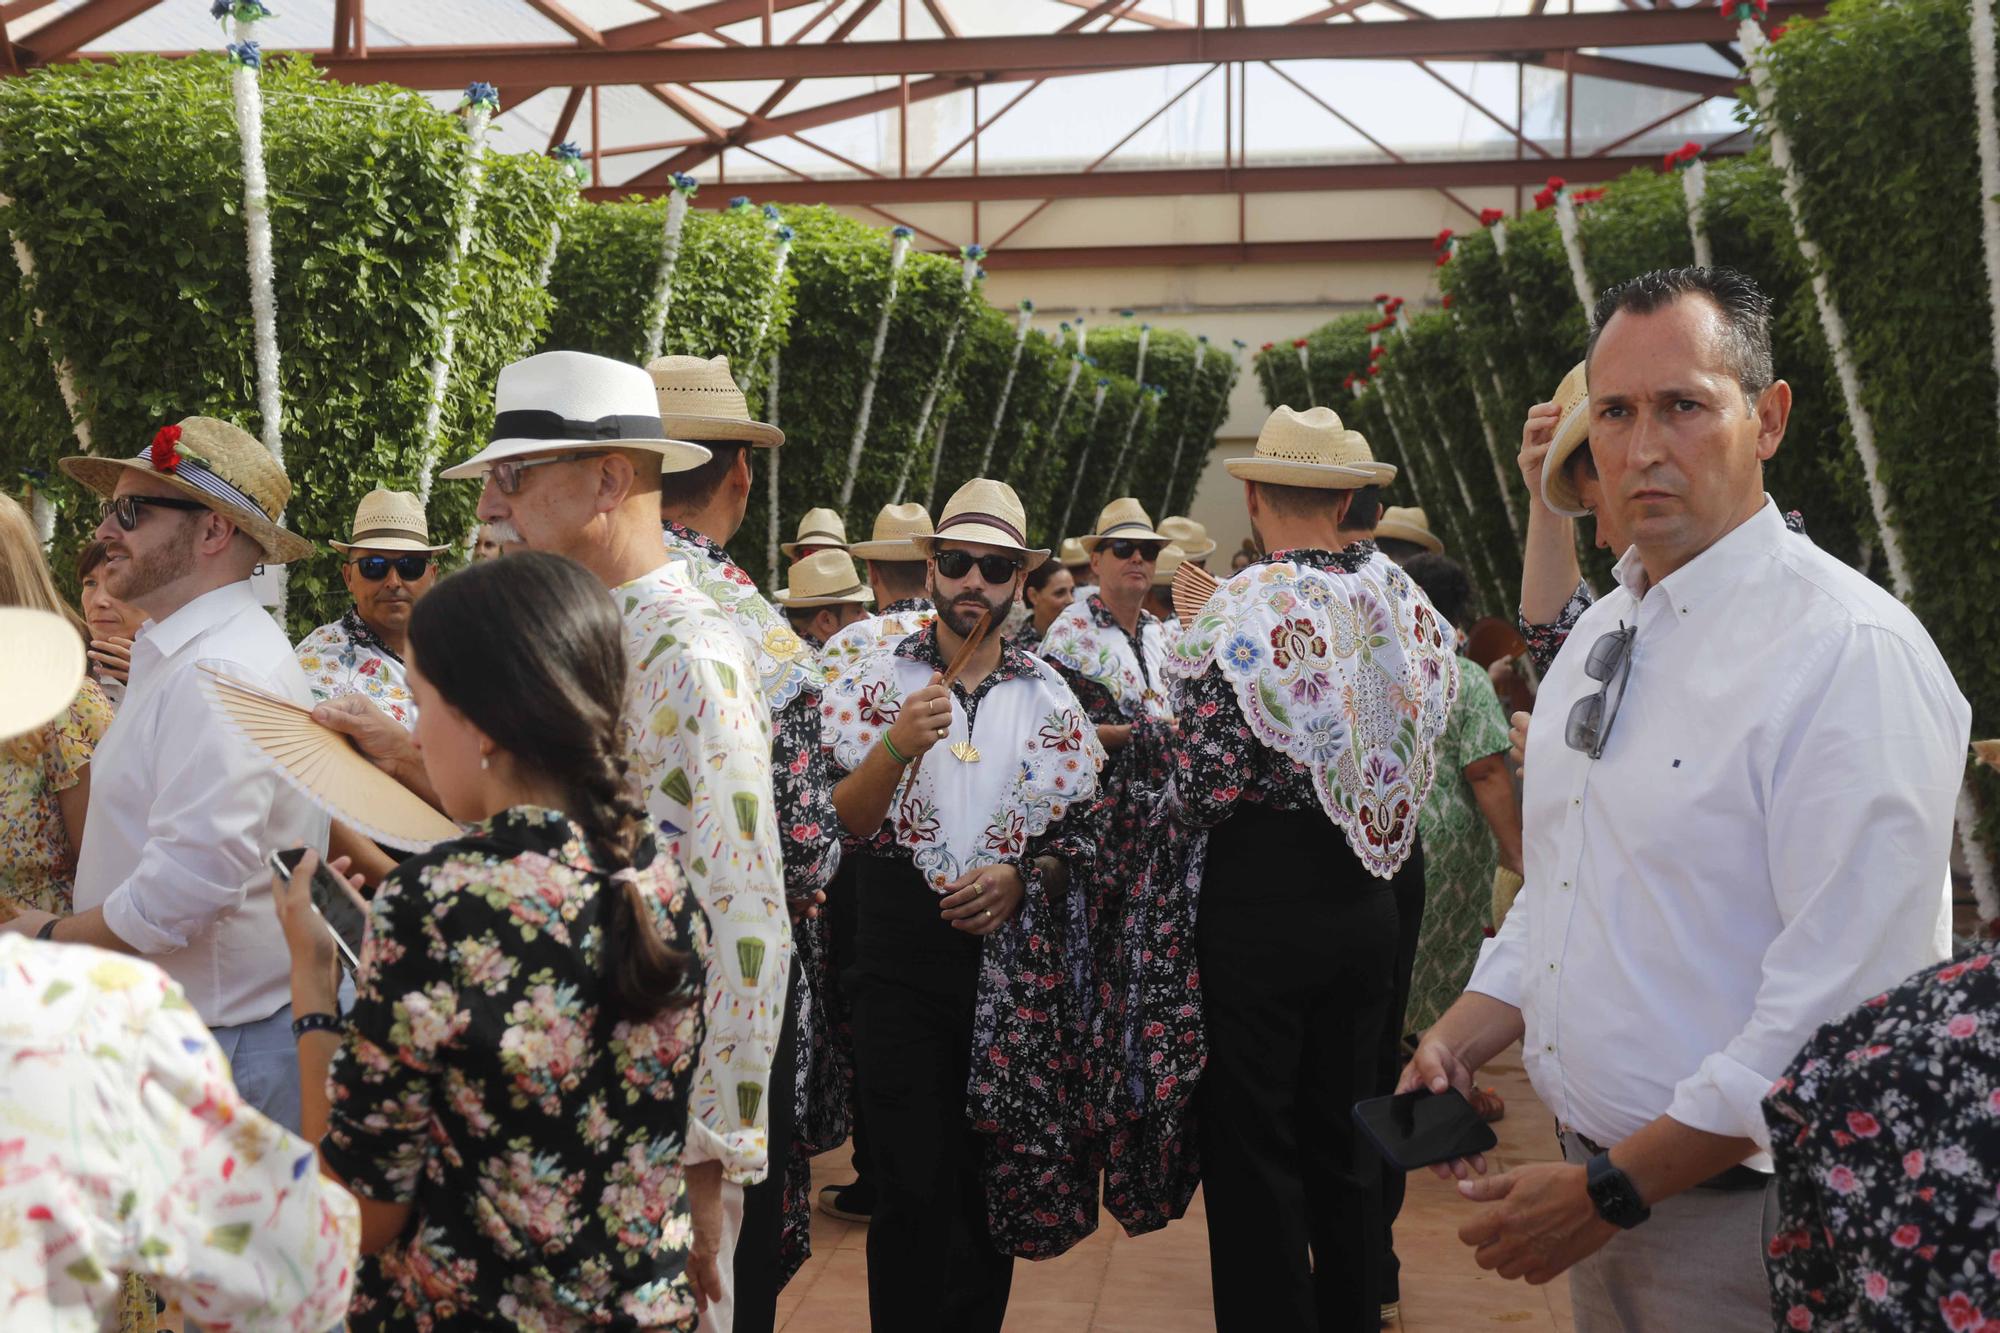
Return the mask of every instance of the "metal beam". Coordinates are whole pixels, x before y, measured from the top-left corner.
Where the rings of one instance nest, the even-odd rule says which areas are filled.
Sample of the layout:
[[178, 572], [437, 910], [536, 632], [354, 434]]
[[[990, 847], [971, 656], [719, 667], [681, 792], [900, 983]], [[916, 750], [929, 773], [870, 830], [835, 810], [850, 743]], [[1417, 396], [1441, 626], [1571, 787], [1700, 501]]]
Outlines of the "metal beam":
[[[315, 51], [315, 60], [334, 78], [352, 82], [389, 81], [427, 90], [457, 87], [475, 76], [499, 83], [578, 86], [875, 76], [953, 75], [1014, 79], [1028, 71], [1057, 73], [1232, 61], [1328, 59], [1378, 60], [1452, 58], [1509, 61], [1582, 48], [1696, 44], [1714, 31], [1714, 14], [1705, 8], [1653, 11], [1615, 11], [1378, 23], [1051, 34], [716, 49], [682, 46], [641, 50], [604, 50], [541, 46], [407, 47], [376, 51], [364, 60]], [[1770, 7], [1774, 22], [1823, 12], [1825, 0], [1779, 0]], [[96, 0], [97, 4], [144, 8], [156, 0]], [[96, 9], [94, 4], [56, 21], [61, 25]]]
[[[1318, 165], [1040, 173], [854, 178], [743, 182], [738, 192], [750, 192], [761, 202], [850, 205], [983, 202], [1083, 198], [1116, 198], [1243, 193], [1255, 194], [1407, 189], [1496, 188], [1540, 183], [1552, 173], [1578, 184], [1609, 180], [1636, 168], [1657, 168], [1656, 154], [1630, 155], [1442, 160], [1375, 161]], [[638, 180], [588, 193], [598, 198], [660, 192], [661, 186]], [[724, 200], [706, 191], [696, 199], [697, 206], [723, 206]]]
[[526, 0], [526, 4], [582, 44], [600, 47], [604, 45], [603, 35], [595, 28], [577, 16], [556, 0]]
[[160, 0], [86, 0], [83, 4], [52, 19], [15, 43], [15, 49], [22, 67], [53, 62], [68, 58], [85, 46], [155, 6]]
[[1182, 267], [1199, 264], [1224, 265], [1287, 263], [1371, 263], [1405, 261], [1429, 261], [1434, 257], [1433, 238], [1427, 237], [1280, 242], [1013, 248], [992, 250], [981, 261], [990, 271], [1127, 267]]
[[1541, 54], [1521, 62], [1555, 70], [1567, 69], [1576, 75], [1664, 89], [1709, 97], [1733, 98], [1739, 86], [1747, 81], [1745, 77], [1706, 74], [1696, 71], [1672, 68], [1639, 61], [1576, 52], [1559, 55]]

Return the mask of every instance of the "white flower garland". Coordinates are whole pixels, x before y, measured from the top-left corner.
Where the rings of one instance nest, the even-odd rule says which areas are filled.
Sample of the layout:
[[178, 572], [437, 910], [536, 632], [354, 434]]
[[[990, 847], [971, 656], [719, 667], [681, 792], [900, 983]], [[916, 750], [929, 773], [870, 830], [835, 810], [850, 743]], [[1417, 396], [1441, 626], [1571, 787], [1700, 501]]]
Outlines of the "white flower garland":
[[947, 437], [950, 412], [948, 408], [939, 414], [937, 429], [934, 436], [929, 484], [926, 494], [925, 508], [935, 514], [936, 493], [941, 470], [941, 463]]
[[1306, 386], [1309, 408], [1317, 408], [1316, 395], [1311, 381], [1308, 345], [1306, 339], [1299, 339], [1293, 344]]
[[1980, 185], [1983, 249], [1988, 282], [1989, 309], [1996, 377], [2000, 377], [2000, 127], [1996, 127], [1995, 88], [1996, 75], [1995, 22], [1990, 0], [1971, 0], [1970, 28], [1975, 104], [1979, 138]]
[[1087, 471], [1090, 454], [1095, 441], [1095, 432], [1109, 386], [1108, 378], [1100, 378], [1095, 389], [1091, 414], [1087, 425], [1084, 447], [1079, 456], [1070, 491], [1055, 538], [1059, 542], [1068, 532], [1075, 504], [1079, 496], [1082, 481]]
[[[1176, 476], [1178, 472], [1189, 421], [1195, 409], [1191, 392], [1187, 411], [1182, 414], [1180, 427], [1176, 434], [1171, 460], [1166, 474], [1160, 506], [1161, 517], [1171, 512], [1167, 507], [1171, 500]], [[1207, 337], [1203, 335], [1197, 337], [1197, 351], [1192, 374], [1189, 381], [1191, 389], [1199, 383], [1209, 346]]]
[[[782, 449], [768, 450], [767, 485], [767, 548], [766, 568], [776, 575], [780, 550], [780, 476]], [[779, 222], [773, 229], [777, 244], [774, 252], [772, 294], [760, 318], [753, 348], [762, 343], [768, 331], [788, 267], [793, 229]], [[781, 350], [773, 347], [768, 361], [765, 409], [768, 422], [775, 427], [779, 425], [781, 374]]]
[[[546, 292], [558, 254], [563, 233], [560, 213], [552, 224], [550, 241], [538, 266], [535, 281], [536, 290]], [[544, 330], [534, 329], [529, 333], [521, 353], [522, 359], [532, 354]]]
[[440, 346], [428, 365], [429, 386], [424, 421], [419, 441], [421, 460], [417, 495], [421, 505], [429, 505], [440, 448], [439, 436], [444, 399], [455, 355], [456, 331], [462, 312], [457, 296], [462, 272], [471, 246], [477, 208], [483, 185], [485, 141], [498, 98], [489, 99], [490, 85], [475, 84], [467, 90], [467, 145], [459, 196], [455, 204], [457, 223], [446, 261], [451, 294], [442, 318]]
[[676, 174], [669, 196], [662, 236], [661, 256], [656, 270], [651, 301], [649, 305], [644, 360], [649, 363], [660, 356], [671, 302], [673, 280], [682, 248], [682, 237], [690, 199], [696, 188], [693, 177]]
[[[971, 306], [970, 300], [962, 302], [960, 312], [949, 329], [939, 362], [920, 408], [919, 416], [901, 465], [891, 503], [902, 503], [910, 475], [925, 438], [932, 413], [953, 366], [952, 356]], [[981, 271], [979, 261], [984, 255], [983, 247], [973, 245], [963, 248], [961, 255], [961, 293], [968, 296]], [[933, 489], [938, 469], [935, 456], [932, 469]]]
[[865, 444], [891, 317], [898, 289], [900, 271], [906, 260], [913, 233], [907, 227], [898, 227], [893, 231], [886, 289], [872, 346], [838, 505], [840, 511], [845, 512], [851, 500], [859, 464]]
[[1055, 446], [1059, 439], [1058, 431], [1085, 363], [1084, 355], [1079, 351], [1071, 353], [1069, 369], [1054, 412], [1045, 430], [1045, 435], [1051, 447]]
[[1584, 311], [1587, 327], [1591, 319], [1595, 305], [1595, 296], [1586, 271], [1580, 240], [1575, 205], [1568, 191], [1564, 189], [1558, 192], [1555, 204], [1557, 222], [1577, 295]]
[[1018, 308], [1016, 333], [1008, 367], [982, 452], [980, 463], [975, 475], [984, 477], [987, 473], [1016, 377], [1033, 313], [1033, 301], [1023, 300]]
[[1682, 171], [1682, 184], [1696, 266], [1703, 268], [1712, 268], [1714, 262], [1712, 248], [1706, 226], [1704, 205], [1706, 186], [1706, 170], [1704, 162], [1696, 157]]
[[[75, 384], [73, 369], [68, 359], [54, 356], [54, 349], [50, 348], [55, 379], [81, 450], [87, 454], [94, 452], [90, 422], [82, 409], [82, 400]], [[15, 234], [9, 232], [14, 254], [23, 282], [23, 286], [32, 298], [36, 277], [36, 264], [30, 247]], [[33, 309], [33, 317], [38, 330], [45, 322], [44, 312], [38, 302]], [[10, 196], [0, 195], [0, 208], [12, 207], [13, 201]], [[37, 499], [44, 504], [48, 503], [37, 489]]]
[[[1236, 339], [1234, 369], [1218, 398], [1214, 416], [1202, 438], [1204, 452], [1200, 457], [1187, 486], [1181, 486], [1176, 467], [1169, 500], [1177, 499], [1179, 503], [1163, 503], [1162, 507], [1170, 513], [1183, 512], [1192, 499], [1192, 487], [1198, 484], [1206, 465], [1207, 451], [1227, 419], [1230, 403], [1230, 390], [1233, 386], [1236, 375], [1240, 375], [1241, 360], [1247, 344]], [[1185, 488], [1190, 494], [1179, 494]]]
[[[279, 466], [283, 466], [282, 409], [275, 321], [275, 275], [263, 139], [262, 102], [259, 74], [261, 55], [254, 37], [256, 8], [243, 7], [231, 17], [232, 102], [238, 130], [242, 162], [247, 254], [262, 442]], [[268, 583], [260, 593], [260, 601], [268, 599], [283, 620], [289, 569], [281, 564], [262, 567]]]
[[[1475, 399], [1475, 414], [1478, 418], [1511, 534], [1518, 544], [1525, 539], [1514, 496], [1502, 458], [1500, 446], [1489, 417], [1484, 395], [1480, 392], [1477, 374], [1468, 369], [1467, 378]], [[1455, 329], [1462, 329], [1455, 311], [1451, 320]], [[1497, 388], [1497, 371], [1493, 376]], [[1491, 371], [1491, 363], [1488, 357], [1488, 366]]]
[[1144, 371], [1150, 336], [1150, 324], [1141, 324], [1133, 379], [1140, 384], [1141, 392], [1128, 419], [1110, 477], [1113, 488], [1117, 486], [1136, 431], [1136, 427], [1146, 404], [1147, 386], [1144, 377]]

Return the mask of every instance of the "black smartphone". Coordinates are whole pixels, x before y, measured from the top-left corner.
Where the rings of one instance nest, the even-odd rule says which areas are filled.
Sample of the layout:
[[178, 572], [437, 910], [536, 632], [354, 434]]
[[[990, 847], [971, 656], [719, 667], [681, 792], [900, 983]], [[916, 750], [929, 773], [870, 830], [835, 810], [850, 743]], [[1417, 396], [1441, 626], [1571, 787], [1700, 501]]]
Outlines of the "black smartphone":
[[1353, 1108], [1354, 1119], [1382, 1156], [1397, 1168], [1405, 1171], [1490, 1151], [1497, 1146], [1497, 1135], [1456, 1088], [1442, 1093], [1419, 1090], [1357, 1102]]
[[[342, 957], [343, 965], [350, 973], [357, 972], [366, 926], [365, 915], [345, 886], [327, 866], [323, 857], [314, 872], [310, 887], [312, 905], [332, 935]], [[274, 871], [288, 880], [302, 861], [306, 848], [272, 852], [270, 862]]]

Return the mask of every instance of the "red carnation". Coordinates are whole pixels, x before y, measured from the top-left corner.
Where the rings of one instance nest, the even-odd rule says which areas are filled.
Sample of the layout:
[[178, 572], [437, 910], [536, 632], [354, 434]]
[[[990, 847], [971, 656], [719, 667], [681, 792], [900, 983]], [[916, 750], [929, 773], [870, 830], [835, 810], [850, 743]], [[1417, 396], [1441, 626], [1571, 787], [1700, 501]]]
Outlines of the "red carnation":
[[1770, 40], [1775, 41], [1783, 37], [1788, 29], [1789, 24], [1780, 24], [1770, 30], [1768, 34]]
[[1577, 191], [1572, 194], [1573, 200], [1578, 204], [1595, 202], [1603, 198], [1605, 191], [1602, 187]]
[[1434, 249], [1441, 249], [1447, 247], [1454, 235], [1453, 229], [1445, 228], [1440, 231], [1434, 241]]
[[1452, 308], [1453, 302], [1453, 295], [1450, 293], [1445, 293], [1442, 299], [1442, 304], [1443, 308], [1448, 309]]
[[152, 467], [156, 472], [171, 473], [176, 472], [182, 460], [176, 448], [182, 436], [182, 428], [176, 424], [162, 427], [155, 435], [149, 450]]
[[1259, 351], [1266, 352], [1272, 351], [1275, 346], [1275, 342], [1264, 343]]
[[1439, 253], [1437, 257], [1435, 266], [1441, 268], [1445, 266], [1450, 262], [1452, 257], [1451, 253], [1447, 250]]
[[1556, 196], [1554, 190], [1544, 190], [1536, 193], [1533, 197], [1533, 201], [1538, 211], [1546, 210], [1554, 204]]
[[1383, 354], [1385, 350], [1382, 346], [1376, 346], [1370, 349], [1369, 356], [1371, 362], [1380, 358]]
[[1302, 337], [1294, 340], [1292, 344], [1295, 349], [1302, 349], [1306, 347], [1308, 340]]
[[1344, 378], [1342, 385], [1343, 389], [1351, 392], [1354, 386], [1355, 379], [1355, 375], [1351, 373]]
[[1387, 293], [1377, 293], [1373, 299], [1378, 306], [1384, 304], [1390, 299]]
[[1371, 379], [1378, 375], [1380, 366], [1371, 362], [1366, 371], [1367, 376]]
[[1390, 300], [1386, 307], [1387, 313], [1392, 314], [1400, 310], [1404, 303], [1404, 299], [1400, 297], [1395, 297]]
[[1479, 219], [1482, 226], [1489, 227], [1503, 221], [1506, 216], [1505, 210], [1494, 208], [1481, 209]]
[[1552, 176], [1546, 179], [1546, 187], [1551, 193], [1560, 192], [1565, 188], [1566, 182], [1562, 177]]

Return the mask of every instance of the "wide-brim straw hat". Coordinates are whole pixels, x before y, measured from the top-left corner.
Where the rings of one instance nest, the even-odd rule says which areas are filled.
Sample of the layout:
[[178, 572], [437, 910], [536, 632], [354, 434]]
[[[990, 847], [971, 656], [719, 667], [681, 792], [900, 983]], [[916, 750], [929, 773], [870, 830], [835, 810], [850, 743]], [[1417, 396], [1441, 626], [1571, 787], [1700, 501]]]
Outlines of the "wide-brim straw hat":
[[1170, 587], [1175, 573], [1189, 557], [1181, 546], [1176, 543], [1170, 543], [1160, 551], [1152, 579], [1152, 587]]
[[848, 550], [856, 559], [886, 562], [922, 562], [926, 553], [916, 545], [916, 538], [931, 535], [935, 529], [930, 516], [924, 505], [914, 502], [886, 505], [880, 510], [874, 522], [871, 540], [853, 544]]
[[1122, 497], [1113, 500], [1101, 510], [1094, 531], [1079, 538], [1079, 544], [1086, 553], [1093, 554], [1104, 541], [1118, 539], [1165, 544], [1169, 539], [1154, 529], [1151, 518], [1136, 498]]
[[494, 463], [516, 457], [562, 452], [621, 449], [649, 451], [660, 456], [663, 473], [698, 468], [712, 456], [699, 443], [669, 438], [661, 424], [653, 379], [640, 367], [595, 355], [571, 351], [552, 351], [503, 366], [496, 381], [494, 418], [487, 443], [477, 454], [437, 474], [448, 479], [482, 478]]
[[1208, 536], [1205, 525], [1187, 516], [1169, 516], [1158, 525], [1158, 530], [1183, 550], [1186, 559], [1200, 561], [1214, 553], [1219, 544]]
[[800, 547], [809, 546], [846, 551], [850, 550], [842, 516], [831, 508], [811, 508], [799, 521], [796, 537], [793, 541], [780, 544], [780, 549], [787, 559], [794, 560], [800, 559]]
[[327, 545], [340, 552], [357, 550], [437, 553], [448, 549], [445, 545], [430, 544], [426, 516], [419, 498], [412, 493], [378, 488], [369, 492], [358, 505], [348, 542], [329, 541]]
[[934, 535], [916, 539], [927, 555], [934, 554], [938, 542], [946, 539], [986, 545], [1019, 553], [1024, 557], [1024, 570], [1034, 570], [1051, 555], [1047, 548], [1030, 548], [1026, 543], [1026, 513], [1014, 489], [1006, 483], [978, 477], [961, 486], [951, 497], [937, 521]]
[[293, 491], [285, 472], [260, 441], [237, 426], [214, 418], [195, 416], [159, 430], [147, 451], [134, 458], [66, 457], [59, 462], [64, 473], [106, 499], [114, 496], [120, 474], [128, 470], [159, 478], [175, 490], [230, 519], [263, 550], [266, 563], [281, 564], [302, 559], [313, 553], [313, 544], [279, 525]]
[[1587, 445], [1589, 433], [1589, 402], [1585, 363], [1580, 362], [1565, 376], [1552, 398], [1559, 410], [1558, 423], [1553, 440], [1544, 458], [1540, 482], [1543, 502], [1556, 514], [1580, 519], [1590, 514], [1566, 469], [1567, 462], [1579, 447]]
[[846, 604], [871, 604], [874, 600], [873, 591], [860, 578], [853, 560], [846, 552], [822, 549], [793, 564], [788, 573], [789, 585], [774, 592], [773, 600], [779, 605], [792, 610]]
[[1444, 554], [1444, 542], [1431, 531], [1425, 511], [1419, 507], [1390, 507], [1383, 514], [1374, 531], [1375, 537], [1414, 543], [1432, 554]]
[[1064, 537], [1061, 543], [1059, 560], [1065, 567], [1074, 568], [1087, 566], [1090, 557], [1076, 537]]
[[743, 442], [755, 447], [775, 447], [784, 443], [785, 435], [776, 427], [751, 418], [745, 397], [732, 375], [727, 358], [720, 355], [707, 359], [691, 356], [664, 356], [649, 363], [646, 368], [655, 386], [658, 409], [666, 435], [695, 441]]
[[1319, 489], [1357, 489], [1364, 486], [1386, 484], [1394, 479], [1398, 470], [1392, 465], [1375, 460], [1363, 435], [1346, 428], [1332, 408], [1316, 407], [1302, 413], [1281, 405], [1270, 414], [1261, 430], [1252, 456], [1226, 460], [1225, 467], [1230, 475], [1244, 480]]
[[52, 612], [22, 607], [0, 607], [0, 641], [8, 645], [0, 657], [0, 742], [38, 730], [72, 705], [84, 678], [85, 664], [83, 641], [72, 623]]

